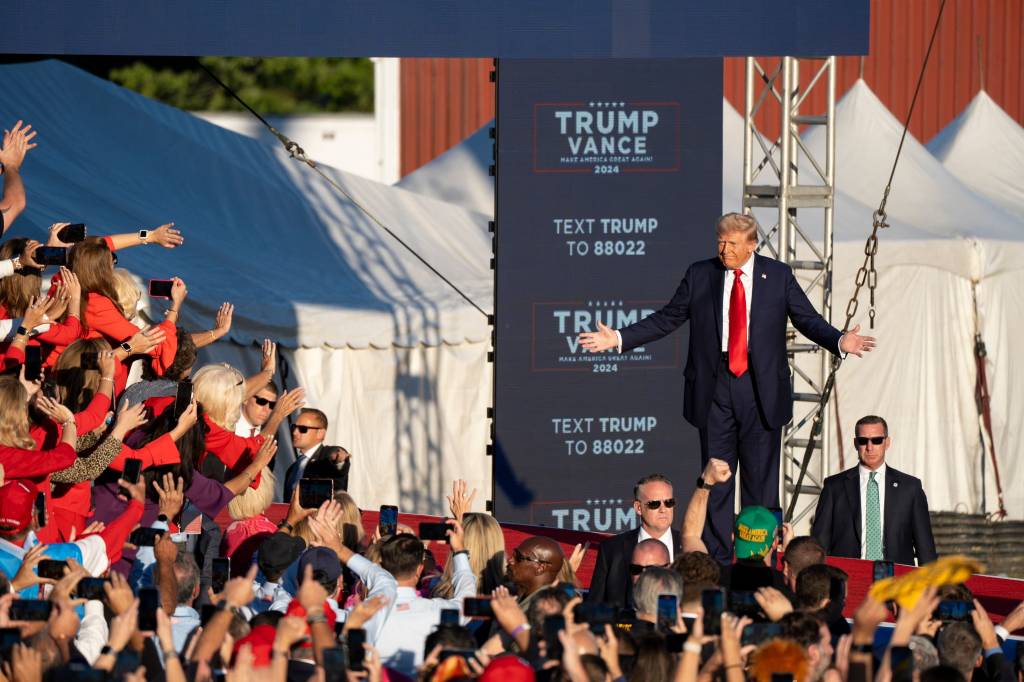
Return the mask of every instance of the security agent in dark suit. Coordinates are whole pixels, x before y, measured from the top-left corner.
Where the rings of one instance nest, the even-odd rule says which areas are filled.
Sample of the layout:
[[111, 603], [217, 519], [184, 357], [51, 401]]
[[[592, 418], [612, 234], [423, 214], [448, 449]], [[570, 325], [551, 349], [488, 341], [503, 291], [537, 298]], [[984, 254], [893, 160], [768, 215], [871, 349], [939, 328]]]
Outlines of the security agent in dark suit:
[[859, 465], [826, 479], [819, 499], [812, 528], [812, 535], [821, 543], [827, 554], [833, 556], [892, 561], [909, 565], [929, 563], [937, 558], [930, 520], [926, 495], [919, 479], [886, 466], [885, 457], [891, 443], [886, 422], [883, 418], [874, 415], [861, 418], [856, 424], [854, 441], [860, 461]]
[[291, 430], [292, 442], [296, 450], [296, 459], [288, 469], [285, 476], [284, 499], [289, 501], [299, 480], [317, 478], [334, 480], [334, 491], [347, 490], [351, 457], [347, 450], [338, 446], [324, 445], [328, 423], [326, 415], [322, 411], [311, 408], [303, 408], [299, 413]]
[[668, 565], [681, 551], [681, 535], [672, 527], [674, 516], [675, 500], [671, 481], [661, 474], [652, 474], [639, 480], [634, 487], [634, 509], [641, 522], [640, 527], [613, 536], [600, 544], [587, 600], [599, 603], [607, 603], [621, 609], [632, 605], [633, 571], [631, 567], [634, 550], [639, 542], [652, 538], [661, 541], [668, 551]]
[[[580, 334], [581, 345], [594, 353], [612, 349], [629, 350], [665, 337], [687, 322], [691, 321], [687, 362], [684, 372], [684, 417], [700, 430], [702, 466], [712, 457], [725, 460], [734, 472], [738, 463], [742, 467], [741, 506], [778, 507], [781, 428], [792, 419], [792, 390], [786, 349], [788, 320], [809, 339], [834, 354], [851, 353], [859, 356], [874, 347], [874, 338], [858, 335], [859, 325], [845, 334], [834, 328], [817, 313], [787, 265], [755, 254], [759, 227], [753, 217], [730, 212], [717, 221], [718, 257], [691, 264], [669, 304], [640, 321], [617, 331], [598, 323], [598, 331]], [[734, 479], [711, 490], [704, 540], [710, 554], [723, 564], [731, 561], [735, 490]]]

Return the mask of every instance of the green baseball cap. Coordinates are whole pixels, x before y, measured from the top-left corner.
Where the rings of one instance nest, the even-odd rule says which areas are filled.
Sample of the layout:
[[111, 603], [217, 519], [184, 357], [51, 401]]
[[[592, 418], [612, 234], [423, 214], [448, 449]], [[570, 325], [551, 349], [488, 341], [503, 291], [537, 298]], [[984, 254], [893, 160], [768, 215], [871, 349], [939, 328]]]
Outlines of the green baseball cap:
[[734, 541], [736, 559], [762, 558], [768, 553], [775, 539], [777, 524], [777, 520], [775, 514], [763, 506], [747, 506], [736, 516]]

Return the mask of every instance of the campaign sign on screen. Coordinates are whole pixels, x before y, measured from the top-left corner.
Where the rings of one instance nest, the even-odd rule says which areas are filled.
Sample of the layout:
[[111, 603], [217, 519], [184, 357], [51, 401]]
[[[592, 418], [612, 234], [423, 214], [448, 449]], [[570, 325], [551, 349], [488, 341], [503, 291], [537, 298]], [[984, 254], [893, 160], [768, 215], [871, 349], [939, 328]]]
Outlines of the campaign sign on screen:
[[659, 472], [677, 482], [675, 497], [684, 505], [700, 468], [697, 431], [682, 418], [683, 369], [689, 328], [685, 326], [663, 339], [625, 352], [589, 353], [579, 346], [578, 336], [602, 323], [614, 329], [633, 324], [669, 301], [690, 262], [715, 256], [714, 222], [721, 213], [721, 60], [499, 60], [498, 69], [494, 504], [500, 519], [573, 529], [618, 532], [636, 525], [631, 486], [643, 475]]

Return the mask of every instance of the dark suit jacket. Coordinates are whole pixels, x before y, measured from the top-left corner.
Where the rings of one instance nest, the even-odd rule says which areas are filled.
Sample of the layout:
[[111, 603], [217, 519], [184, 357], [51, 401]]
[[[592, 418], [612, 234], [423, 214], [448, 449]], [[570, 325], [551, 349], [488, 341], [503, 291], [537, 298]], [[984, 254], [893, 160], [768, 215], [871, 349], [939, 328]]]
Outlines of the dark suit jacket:
[[[826, 322], [813, 307], [787, 265], [755, 254], [749, 329], [748, 360], [762, 416], [770, 427], [777, 429], [792, 419], [792, 395], [786, 349], [787, 318], [808, 338], [832, 353], [837, 353], [841, 333]], [[721, 360], [723, 297], [726, 270], [718, 258], [695, 262], [689, 268], [670, 302], [658, 311], [634, 324], [620, 330], [624, 351], [660, 339], [690, 320], [689, 350], [684, 375], [684, 418], [699, 428], [705, 427]]]
[[[919, 479], [886, 466], [883, 517], [883, 559], [914, 566], [916, 556], [918, 564], [928, 563], [937, 558], [928, 509], [927, 498]], [[817, 506], [811, 533], [831, 556], [859, 558], [861, 554], [861, 540], [862, 528], [859, 471], [858, 466], [826, 478]]]
[[[334, 465], [329, 454], [339, 446], [321, 444], [308, 463], [302, 474], [302, 479], [325, 478], [334, 479], [334, 491], [347, 490], [351, 458], [347, 459], [340, 470]], [[298, 459], [289, 466], [285, 476], [284, 499], [287, 503], [291, 498], [292, 491], [298, 483]]]
[[[602, 542], [599, 547], [589, 592], [587, 596], [588, 601], [611, 604], [620, 609], [633, 604], [631, 596], [633, 584], [629, 571], [629, 567], [632, 553], [638, 542], [640, 529], [636, 528], [611, 537]], [[681, 535], [677, 530], [671, 529], [674, 555], [678, 557], [681, 552]]]

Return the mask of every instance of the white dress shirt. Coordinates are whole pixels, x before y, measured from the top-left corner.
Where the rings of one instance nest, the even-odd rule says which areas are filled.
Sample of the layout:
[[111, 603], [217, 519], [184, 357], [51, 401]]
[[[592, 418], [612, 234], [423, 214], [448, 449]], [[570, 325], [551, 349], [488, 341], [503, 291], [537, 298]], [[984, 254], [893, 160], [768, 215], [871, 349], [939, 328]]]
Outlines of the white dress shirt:
[[[861, 539], [861, 548], [860, 559], [866, 559], [866, 522], [867, 488], [870, 477], [871, 470], [862, 464], [858, 466], [859, 474], [860, 506], [861, 524], [862, 528]], [[880, 525], [882, 542], [884, 551], [884, 517], [886, 488], [885, 483], [886, 465], [884, 461], [875, 471], [877, 475], [875, 479], [878, 485], [879, 497]]]
[[638, 544], [648, 539], [656, 539], [667, 547], [669, 556], [669, 564], [674, 560], [674, 551], [672, 533], [670, 528], [663, 533], [661, 537], [655, 537], [649, 534], [643, 526], [641, 525], [638, 537]]
[[247, 420], [243, 411], [240, 415], [235, 427], [235, 435], [247, 438], [259, 435], [261, 428], [252, 424]]
[[[722, 330], [722, 352], [728, 352], [730, 320], [730, 302], [735, 280], [735, 274], [731, 269], [724, 272]], [[750, 314], [752, 297], [754, 256], [753, 253], [741, 267], [740, 280], [744, 288], [746, 308], [746, 321], [748, 350], [751, 340], [749, 332], [750, 326]]]
[[[415, 588], [399, 586], [394, 600], [385, 607], [387, 613], [375, 645], [385, 666], [414, 678], [416, 670], [421, 666], [424, 658], [424, 641], [429, 634], [436, 629], [440, 622], [441, 611], [445, 609], [461, 610], [463, 599], [476, 595], [477, 582], [466, 553], [453, 556], [453, 578], [454, 596], [450, 599], [429, 599], [420, 597]], [[461, 623], [465, 624], [468, 620], [463, 618]]]

